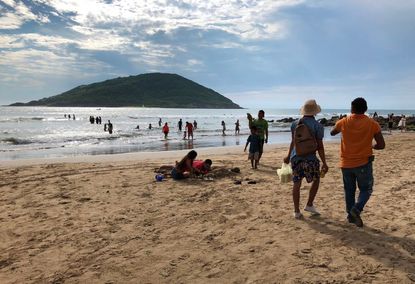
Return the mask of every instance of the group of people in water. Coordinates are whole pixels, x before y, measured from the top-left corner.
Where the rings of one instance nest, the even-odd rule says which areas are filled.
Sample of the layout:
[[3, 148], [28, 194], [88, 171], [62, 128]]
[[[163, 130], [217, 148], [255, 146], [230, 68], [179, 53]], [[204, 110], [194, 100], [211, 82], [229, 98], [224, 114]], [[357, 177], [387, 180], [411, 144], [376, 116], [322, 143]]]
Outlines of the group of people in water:
[[[363, 226], [361, 215], [372, 194], [374, 182], [372, 164], [374, 160], [373, 150], [381, 150], [385, 148], [385, 143], [379, 123], [365, 114], [368, 108], [366, 100], [360, 97], [351, 101], [351, 114], [338, 120], [330, 133], [333, 136], [341, 133], [340, 160], [340, 166], [342, 173], [345, 198], [345, 204], [348, 222], [352, 223], [359, 227]], [[292, 193], [294, 208], [294, 216], [297, 220], [303, 218], [300, 208], [300, 190], [303, 180], [311, 184], [307, 201], [304, 210], [314, 215], [321, 215], [314, 205], [314, 201], [318, 191], [321, 179], [329, 170], [326, 158], [323, 141], [324, 133], [324, 127], [314, 117], [321, 112], [321, 108], [315, 100], [307, 100], [300, 110], [302, 117], [292, 123], [291, 128], [292, 139], [287, 153], [282, 162], [291, 165], [293, 186]], [[246, 142], [244, 152], [249, 147], [248, 157], [253, 169], [257, 169], [263, 152], [264, 144], [268, 142], [268, 123], [264, 118], [265, 112], [261, 109], [256, 120], [249, 113], [247, 116], [251, 132]], [[192, 149], [182, 160], [176, 164], [171, 172], [173, 179], [177, 180], [209, 171], [212, 164], [211, 160], [195, 163], [197, 153]], [[359, 193], [356, 199], [356, 191], [359, 187]]]
[[64, 118], [67, 118], [69, 121], [72, 117], [73, 120], [76, 120], [75, 114], [74, 113], [71, 117], [71, 114], [64, 114]]

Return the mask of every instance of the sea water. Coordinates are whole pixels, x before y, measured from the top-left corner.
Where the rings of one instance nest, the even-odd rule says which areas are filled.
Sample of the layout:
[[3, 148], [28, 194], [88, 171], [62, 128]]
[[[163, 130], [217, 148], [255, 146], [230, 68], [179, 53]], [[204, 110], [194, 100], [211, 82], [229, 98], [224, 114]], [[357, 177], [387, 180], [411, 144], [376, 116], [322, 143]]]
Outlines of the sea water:
[[[0, 160], [11, 160], [15, 159], [60, 157], [150, 151], [164, 151], [190, 149], [204, 147], [219, 147], [240, 145], [242, 151], [249, 133], [248, 122], [246, 116], [247, 112], [257, 117], [258, 109], [176, 109], [154, 108], [95, 108], [61, 107], [0, 107]], [[269, 144], [289, 143], [291, 138], [290, 123], [280, 123], [275, 121], [287, 117], [296, 118], [300, 117], [298, 109], [265, 109], [265, 118], [269, 121]], [[186, 121], [191, 122], [197, 121], [198, 126], [194, 133], [194, 140], [183, 140], [183, 132], [178, 131], [178, 122], [181, 117], [183, 121], [183, 129]], [[324, 110], [316, 118], [330, 118], [335, 115], [346, 114], [348, 110]], [[170, 128], [169, 139], [165, 140], [161, 129], [166, 121]], [[115, 128], [113, 134], [104, 131], [104, 125], [109, 119]], [[90, 124], [89, 116], [101, 116], [102, 124]], [[240, 135], [235, 135], [235, 123], [239, 119], [240, 125]], [[222, 135], [221, 121], [226, 122], [226, 136]], [[412, 115], [415, 111], [392, 111], [396, 114], [400, 113]], [[326, 127], [325, 140], [339, 139], [339, 137], [331, 138]], [[377, 111], [379, 115], [386, 115], [388, 111]], [[162, 127], [157, 123], [161, 117]], [[148, 129], [150, 123], [153, 129]], [[70, 114], [72, 119], [67, 119]]]

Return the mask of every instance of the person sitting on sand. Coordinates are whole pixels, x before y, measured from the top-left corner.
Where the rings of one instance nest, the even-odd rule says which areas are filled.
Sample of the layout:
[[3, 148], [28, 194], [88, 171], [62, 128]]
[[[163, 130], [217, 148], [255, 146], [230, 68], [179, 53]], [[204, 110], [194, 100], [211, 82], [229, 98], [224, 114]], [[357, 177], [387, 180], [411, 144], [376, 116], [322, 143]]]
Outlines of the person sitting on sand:
[[175, 167], [172, 169], [171, 174], [172, 178], [176, 180], [180, 180], [186, 178], [187, 178], [192, 175], [195, 171], [199, 171], [193, 167], [193, 163], [195, 159], [197, 156], [197, 152], [193, 150], [191, 150], [181, 161], [176, 163]]
[[202, 174], [207, 174], [211, 169], [212, 164], [212, 160], [211, 159], [207, 159], [203, 161], [201, 160], [195, 160], [193, 163], [193, 167], [198, 170], [199, 173]]

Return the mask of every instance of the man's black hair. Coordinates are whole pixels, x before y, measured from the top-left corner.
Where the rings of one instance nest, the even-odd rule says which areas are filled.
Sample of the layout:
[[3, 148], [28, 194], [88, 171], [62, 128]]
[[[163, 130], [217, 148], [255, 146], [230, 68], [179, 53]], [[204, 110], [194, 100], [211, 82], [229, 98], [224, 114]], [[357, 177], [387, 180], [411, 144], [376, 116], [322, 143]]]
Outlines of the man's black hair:
[[361, 97], [357, 97], [359, 98], [354, 99], [351, 104], [352, 110], [353, 113], [360, 114], [364, 114], [367, 110], [367, 103], [365, 99]]

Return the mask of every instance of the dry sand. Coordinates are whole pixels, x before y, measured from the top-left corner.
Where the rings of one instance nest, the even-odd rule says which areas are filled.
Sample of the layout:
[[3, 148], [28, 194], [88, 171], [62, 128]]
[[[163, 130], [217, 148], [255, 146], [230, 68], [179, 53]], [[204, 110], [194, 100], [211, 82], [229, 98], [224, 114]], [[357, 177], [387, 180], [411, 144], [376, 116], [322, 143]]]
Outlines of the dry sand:
[[[0, 171], [0, 283], [352, 283], [411, 283], [415, 281], [415, 133], [395, 134], [385, 136], [387, 145], [384, 151], [376, 152], [374, 193], [363, 215], [365, 226], [359, 229], [345, 220], [341, 173], [337, 166], [339, 143], [325, 145], [330, 171], [322, 181], [315, 205], [322, 213], [322, 217], [311, 217], [305, 213], [305, 220], [295, 220], [292, 216], [291, 184], [279, 184], [276, 173], [288, 148], [267, 147], [259, 170], [251, 170], [242, 146], [238, 148], [200, 150], [200, 158], [212, 158], [214, 165], [227, 168], [240, 167], [241, 174], [221, 176], [212, 181], [197, 180], [155, 182], [153, 168], [173, 162], [184, 152], [128, 156], [108, 156], [100, 161], [90, 157], [83, 157], [84, 163], [59, 163], [55, 160], [28, 165], [4, 163]], [[304, 206], [309, 186], [304, 185], [300, 202]], [[241, 185], [234, 184], [234, 180], [243, 180]], [[257, 184], [248, 184], [248, 180], [255, 180]]]

